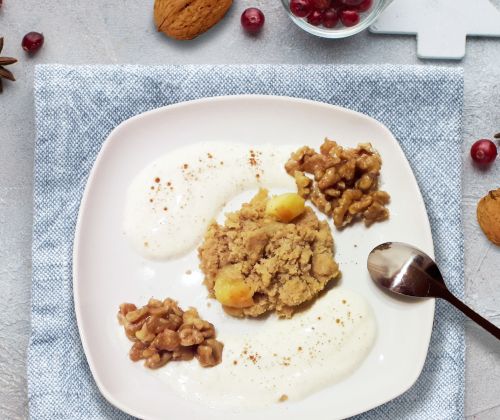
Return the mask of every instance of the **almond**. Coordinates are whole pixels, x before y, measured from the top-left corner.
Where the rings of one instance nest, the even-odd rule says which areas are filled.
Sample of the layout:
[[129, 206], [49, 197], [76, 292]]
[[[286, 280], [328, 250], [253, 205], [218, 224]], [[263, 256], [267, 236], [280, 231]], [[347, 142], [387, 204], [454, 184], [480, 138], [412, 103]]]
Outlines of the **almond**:
[[489, 240], [500, 247], [500, 188], [491, 191], [479, 201], [477, 208], [477, 218], [481, 228]]
[[180, 40], [189, 40], [194, 38], [203, 33], [219, 22], [224, 16], [232, 4], [232, 0], [155, 0], [154, 7], [154, 19], [157, 29], [172, 38]]

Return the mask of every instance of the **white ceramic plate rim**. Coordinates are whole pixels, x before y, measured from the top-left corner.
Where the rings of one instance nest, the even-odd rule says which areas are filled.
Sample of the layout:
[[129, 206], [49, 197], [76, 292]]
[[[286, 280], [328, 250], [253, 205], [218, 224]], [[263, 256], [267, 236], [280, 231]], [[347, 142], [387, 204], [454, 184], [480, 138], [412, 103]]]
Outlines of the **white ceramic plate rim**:
[[[91, 352], [87, 342], [82, 336], [82, 307], [80, 303], [79, 271], [80, 235], [85, 212], [91, 195], [91, 188], [104, 156], [119, 132], [138, 121], [151, 115], [177, 109], [205, 103], [224, 101], [274, 101], [278, 102], [282, 101], [335, 109], [345, 113], [355, 115], [360, 118], [367, 119], [377, 124], [386, 131], [387, 136], [393, 139], [401, 158], [401, 163], [406, 166], [405, 170], [411, 174], [414, 189], [420, 194], [416, 201], [422, 208], [418, 210], [427, 214], [421, 193], [413, 172], [398, 142], [387, 127], [380, 122], [364, 114], [338, 106], [320, 102], [283, 96], [251, 95], [230, 95], [198, 99], [165, 106], [142, 113], [126, 120], [113, 129], [103, 144], [89, 175], [81, 201], [75, 229], [73, 252], [73, 290], [76, 318], [83, 348], [93, 377], [101, 393], [108, 402], [123, 411], [136, 417], [148, 419], [149, 417], [132, 408], [115, 397], [103, 384]], [[383, 398], [376, 403], [364, 407], [360, 410], [354, 408], [348, 417], [368, 411], [396, 398], [405, 392], [416, 382], [423, 368], [426, 358], [431, 335], [433, 322], [431, 322], [422, 337], [422, 341], [427, 349], [424, 356], [415, 364], [414, 374], [401, 389], [400, 392], [388, 398]], [[423, 228], [428, 254], [434, 257], [430, 224], [427, 217], [426, 224]], [[433, 321], [435, 308], [435, 301], [431, 299], [432, 303], [429, 307], [429, 318]]]

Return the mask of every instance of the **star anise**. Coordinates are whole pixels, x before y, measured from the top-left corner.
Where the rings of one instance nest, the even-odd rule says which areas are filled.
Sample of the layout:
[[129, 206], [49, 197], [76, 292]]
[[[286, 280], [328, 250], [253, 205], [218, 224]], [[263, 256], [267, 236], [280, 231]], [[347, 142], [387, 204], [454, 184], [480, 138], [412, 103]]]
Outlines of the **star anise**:
[[[16, 63], [17, 59], [10, 57], [4, 57], [0, 56], [0, 92], [1, 94], [3, 90], [2, 83], [2, 79], [6, 79], [8, 80], [15, 81], [15, 78], [11, 71], [7, 70], [4, 66], [5, 66]], [[3, 37], [0, 37], [0, 53], [2, 52], [4, 40]]]

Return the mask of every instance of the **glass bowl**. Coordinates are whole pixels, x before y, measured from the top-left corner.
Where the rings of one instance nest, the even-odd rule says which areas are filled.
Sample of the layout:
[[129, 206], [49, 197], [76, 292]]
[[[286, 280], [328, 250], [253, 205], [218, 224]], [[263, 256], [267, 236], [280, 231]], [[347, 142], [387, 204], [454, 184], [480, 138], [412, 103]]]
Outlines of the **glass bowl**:
[[322, 26], [316, 26], [309, 24], [305, 18], [299, 18], [292, 14], [289, 5], [291, 0], [281, 0], [286, 11], [293, 22], [298, 26], [307, 32], [319, 37], [335, 39], [349, 37], [362, 31], [368, 27], [375, 21], [382, 11], [392, 0], [373, 0], [372, 8], [363, 13], [360, 13], [361, 20], [357, 25], [350, 27], [345, 27], [339, 22], [335, 28], [326, 28]]

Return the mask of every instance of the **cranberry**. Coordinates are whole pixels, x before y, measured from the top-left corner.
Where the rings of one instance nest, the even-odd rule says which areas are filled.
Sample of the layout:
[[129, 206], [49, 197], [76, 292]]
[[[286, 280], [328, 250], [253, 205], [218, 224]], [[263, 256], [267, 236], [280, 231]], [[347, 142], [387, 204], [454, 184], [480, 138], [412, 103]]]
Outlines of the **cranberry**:
[[340, 0], [340, 4], [341, 3], [346, 6], [356, 6], [360, 5], [363, 1], [364, 0]]
[[313, 8], [312, 4], [312, 0], [291, 0], [290, 3], [290, 9], [293, 14], [298, 17], [303, 18], [307, 16], [312, 12]]
[[265, 17], [261, 10], [257, 8], [252, 7], [247, 9], [242, 13], [241, 18], [241, 24], [244, 29], [249, 33], [253, 34], [259, 32], [262, 28], [265, 22]]
[[351, 27], [356, 25], [360, 22], [360, 17], [357, 11], [353, 10], [342, 10], [340, 13], [340, 19], [343, 24], [347, 27]]
[[308, 23], [314, 26], [318, 26], [322, 23], [323, 19], [323, 14], [321, 11], [317, 10], [313, 10], [313, 12], [308, 15], [307, 19]]
[[479, 164], [487, 164], [492, 163], [495, 159], [497, 155], [497, 149], [495, 144], [491, 140], [485, 139], [480, 139], [473, 144], [470, 151], [473, 161]]
[[323, 20], [322, 22], [324, 27], [328, 28], [332, 28], [336, 26], [338, 22], [339, 18], [337, 10], [333, 8], [331, 8], [326, 10], [323, 14]]
[[324, 10], [330, 7], [331, 5], [331, 0], [312, 0], [312, 5], [313, 9], [320, 10]]
[[373, 0], [364, 0], [354, 8], [359, 12], [365, 12], [371, 8], [373, 4]]
[[23, 37], [22, 44], [22, 48], [26, 51], [32, 53], [36, 52], [37, 51], [42, 47], [44, 42], [44, 38], [43, 34], [36, 32], [29, 32]]

